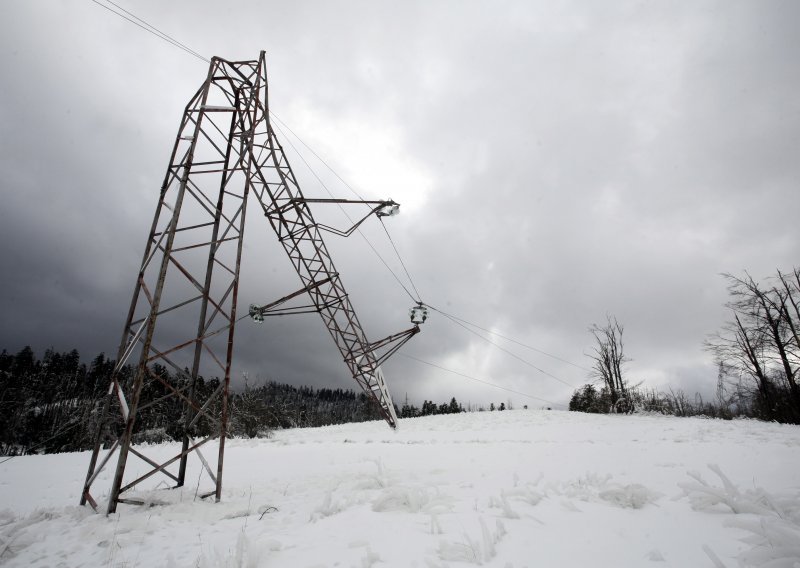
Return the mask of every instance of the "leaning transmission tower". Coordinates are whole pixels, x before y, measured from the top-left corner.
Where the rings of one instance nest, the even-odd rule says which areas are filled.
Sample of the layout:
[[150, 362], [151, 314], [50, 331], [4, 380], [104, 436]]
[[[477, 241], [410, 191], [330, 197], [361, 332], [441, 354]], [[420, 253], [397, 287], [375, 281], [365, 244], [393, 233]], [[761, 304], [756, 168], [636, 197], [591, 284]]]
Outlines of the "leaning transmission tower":
[[[106, 469], [116, 458], [106, 512], [115, 513], [118, 504], [145, 504], [148, 498], [136, 493], [136, 486], [156, 475], [165, 478], [170, 487], [184, 486], [189, 455], [196, 454], [211, 483], [199, 496], [221, 498], [225, 442], [229, 419], [228, 399], [236, 323], [249, 316], [258, 323], [271, 316], [313, 312], [319, 313], [353, 377], [392, 428], [398, 419], [380, 365], [416, 333], [427, 315], [422, 303], [411, 309], [412, 328], [372, 343], [368, 340], [322, 238], [323, 230], [347, 235], [373, 214], [380, 217], [395, 214], [399, 205], [392, 201], [365, 201], [304, 198], [270, 122], [265, 54], [262, 50], [257, 60], [235, 62], [213, 57], [205, 80], [185, 108], [156, 208], [119, 347], [117, 361], [98, 422], [97, 434], [80, 502], [98, 510], [96, 483], [109, 477]], [[247, 205], [260, 207], [300, 278], [300, 289], [272, 302], [242, 310], [237, 301]], [[166, 399], [181, 401], [181, 416], [163, 416], [166, 431], [183, 442], [179, 452], [167, 458], [147, 456], [142, 448], [133, 446], [137, 414], [157, 413]], [[367, 213], [348, 230], [340, 231], [314, 221], [310, 205], [317, 203], [366, 206]], [[204, 388], [204, 378], [219, 377], [217, 388]], [[291, 300], [305, 296], [308, 305], [287, 307]]]

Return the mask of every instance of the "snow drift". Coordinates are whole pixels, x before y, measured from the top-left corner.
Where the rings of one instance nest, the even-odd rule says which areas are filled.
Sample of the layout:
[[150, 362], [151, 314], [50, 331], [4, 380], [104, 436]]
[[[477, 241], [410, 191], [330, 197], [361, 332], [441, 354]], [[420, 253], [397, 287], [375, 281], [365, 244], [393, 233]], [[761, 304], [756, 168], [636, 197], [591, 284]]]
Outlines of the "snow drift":
[[[173, 490], [155, 478], [137, 489], [153, 507], [123, 507], [110, 518], [76, 505], [88, 462], [88, 453], [18, 457], [0, 464], [0, 563], [10, 566], [319, 567], [450, 567], [475, 565], [514, 568], [529, 566], [750, 566], [795, 567], [800, 561], [800, 427], [745, 421], [723, 421], [652, 416], [608, 416], [550, 411], [516, 410], [405, 419], [395, 433], [379, 422], [279, 431], [270, 439], [230, 441], [226, 455], [223, 502], [199, 501], [197, 483]], [[174, 453], [174, 445], [148, 447], [148, 453]], [[187, 478], [200, 479], [200, 461], [196, 461]], [[109, 484], [110, 471], [100, 481]]]

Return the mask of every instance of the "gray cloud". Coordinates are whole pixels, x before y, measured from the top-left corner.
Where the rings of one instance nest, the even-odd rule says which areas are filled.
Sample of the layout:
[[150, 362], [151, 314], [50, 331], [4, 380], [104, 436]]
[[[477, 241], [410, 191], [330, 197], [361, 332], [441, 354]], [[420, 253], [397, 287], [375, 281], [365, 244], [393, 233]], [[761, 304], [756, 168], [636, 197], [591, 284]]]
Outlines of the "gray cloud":
[[[169, 9], [154, 1], [129, 8], [205, 55], [250, 59], [268, 50], [273, 109], [365, 196], [394, 198], [409, 205], [400, 217], [386, 221], [427, 303], [584, 366], [591, 343], [586, 327], [613, 312], [626, 326], [631, 378], [704, 389], [716, 376], [701, 341], [724, 322], [725, 287], [719, 272], [749, 270], [757, 277], [797, 264], [800, 162], [796, 159], [800, 122], [797, 22], [800, 8], [788, 1], [665, 4], [568, 2], [564, 3], [392, 2], [194, 4]], [[91, 3], [11, 3], [0, 27], [0, 126], [2, 317], [0, 346], [14, 351], [25, 345], [113, 353], [182, 108], [204, 78], [205, 65]], [[238, 329], [236, 372], [306, 384], [351, 385], [321, 322], [307, 316]], [[405, 353], [512, 389], [563, 403], [571, 388], [495, 349], [435, 312]], [[406, 327], [409, 299], [359, 237], [329, 245], [371, 339]], [[396, 398], [444, 398], [460, 393], [470, 401], [531, 401], [398, 356], [386, 368]], [[249, 219], [242, 288], [243, 302], [266, 301], [296, 288], [290, 267], [259, 218]], [[532, 364], [574, 385], [585, 381], [585, 371], [495, 338]], [[325, 192], [287, 147], [307, 196]], [[366, 232], [396, 270], [401, 270], [379, 226]], [[349, 192], [307, 154], [337, 196]]]

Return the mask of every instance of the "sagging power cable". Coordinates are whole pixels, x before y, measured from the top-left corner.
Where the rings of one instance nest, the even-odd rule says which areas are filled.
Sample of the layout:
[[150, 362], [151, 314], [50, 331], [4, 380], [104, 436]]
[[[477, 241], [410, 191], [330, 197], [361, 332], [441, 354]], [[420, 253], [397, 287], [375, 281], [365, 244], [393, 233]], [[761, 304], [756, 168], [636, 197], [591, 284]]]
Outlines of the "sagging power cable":
[[419, 291], [416, 286], [413, 279], [410, 274], [387, 228], [384, 223], [383, 218], [379, 217], [379, 220], [387, 236], [408, 279], [416, 294], [416, 299], [418, 303], [423, 303]]
[[462, 377], [474, 381], [496, 388], [549, 404], [552, 406], [559, 406], [564, 407], [565, 405], [553, 402], [549, 400], [512, 389], [471, 376], [464, 373], [435, 364], [404, 353], [399, 353], [399, 355], [418, 362]]
[[571, 388], [576, 388], [576, 386], [540, 368], [532, 363], [509, 350], [503, 347], [463, 324], [457, 319], [442, 311], [428, 304], [424, 304], [430, 309], [439, 313], [457, 325], [480, 338], [501, 351], [547, 376]]
[[[592, 369], [582, 366], [540, 349], [497, 332], [468, 321], [452, 314], [446, 314], [450, 318], [500, 338], [520, 346], [574, 367], [587, 372], [592, 372]], [[436, 310], [443, 314], [444, 314], [441, 310]]]

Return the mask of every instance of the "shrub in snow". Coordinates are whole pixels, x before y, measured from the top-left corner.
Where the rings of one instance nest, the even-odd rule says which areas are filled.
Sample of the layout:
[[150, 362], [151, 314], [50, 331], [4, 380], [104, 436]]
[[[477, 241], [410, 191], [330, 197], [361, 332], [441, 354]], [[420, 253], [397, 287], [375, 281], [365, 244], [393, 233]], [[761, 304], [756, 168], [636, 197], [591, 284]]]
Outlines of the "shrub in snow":
[[[798, 511], [798, 503], [793, 502], [794, 500], [777, 499], [760, 488], [741, 492], [720, 469], [717, 464], [710, 464], [708, 468], [719, 477], [722, 483], [722, 487], [716, 487], [703, 480], [699, 472], [686, 472], [696, 482], [686, 482], [678, 484], [683, 490], [695, 510], [707, 510], [722, 504], [736, 514], [749, 513], [764, 515], [777, 515], [784, 518], [788, 512], [782, 510], [781, 502], [797, 515]], [[800, 521], [799, 517], [794, 521]]]
[[498, 508], [502, 510], [504, 518], [513, 519], [519, 519], [520, 517], [518, 513], [512, 509], [512, 508], [504, 491], [499, 498], [492, 497], [489, 502], [489, 506], [493, 508]]
[[441, 541], [439, 545], [438, 555], [441, 560], [466, 562], [478, 565], [491, 560], [496, 556], [496, 545], [506, 534], [505, 527], [501, 520], [496, 520], [496, 527], [494, 531], [490, 530], [486, 525], [483, 518], [479, 518], [481, 533], [480, 539], [474, 538], [465, 532], [463, 542]]
[[380, 555], [367, 548], [365, 555], [361, 560], [361, 568], [371, 568], [377, 563], [381, 562]]
[[[735, 514], [749, 514], [757, 518], [737, 518], [726, 525], [749, 531], [752, 535], [743, 540], [752, 547], [739, 555], [740, 563], [745, 566], [760, 566], [772, 568], [795, 568], [800, 565], [800, 495], [772, 495], [760, 488], [750, 490], [740, 491], [716, 464], [707, 466], [721, 479], [722, 487], [716, 487], [707, 482], [696, 472], [687, 473], [694, 481], [679, 484], [695, 510], [707, 510], [723, 506]], [[710, 558], [714, 559], [712, 551], [706, 550]]]
[[[509, 490], [504, 491], [502, 495], [504, 499], [508, 500], [511, 499], [525, 503], [529, 505], [534, 506], [541, 502], [545, 498], [545, 494], [533, 488], [538, 484], [538, 480], [536, 484], [531, 484], [529, 483], [523, 486], [516, 486]], [[490, 506], [497, 506], [491, 500], [490, 502]]]
[[264, 565], [261, 562], [264, 551], [262, 546], [251, 541], [243, 531], [238, 535], [234, 549], [227, 548], [221, 551], [216, 548], [208, 554], [202, 554], [195, 565], [199, 568], [255, 568], [260, 565]]
[[751, 548], [739, 555], [739, 559], [745, 566], [760, 566], [772, 568], [797, 568], [800, 564], [800, 525], [789, 520], [775, 517], [768, 518], [755, 519], [737, 519], [726, 523], [730, 526], [743, 529], [753, 533], [743, 541], [750, 544]]
[[333, 490], [327, 491], [322, 503], [311, 513], [311, 520], [316, 521], [336, 514], [347, 508], [350, 505], [340, 500], [334, 501], [333, 498]]
[[399, 511], [413, 513], [424, 512], [430, 514], [440, 514], [452, 510], [451, 499], [439, 494], [433, 494], [428, 490], [424, 488], [398, 486], [386, 489], [373, 501], [372, 510], [376, 512]]
[[646, 504], [655, 502], [661, 495], [639, 484], [620, 485], [610, 482], [612, 476], [601, 476], [597, 474], [590, 473], [572, 482], [567, 484], [562, 491], [565, 496], [579, 499], [583, 501], [603, 501], [623, 508], [642, 509]]
[[394, 487], [383, 491], [379, 497], [373, 503], [372, 510], [376, 512], [397, 511], [416, 513], [423, 510], [430, 500], [427, 492], [419, 488]]
[[653, 500], [653, 493], [643, 486], [639, 484], [632, 484], [628, 485], [614, 487], [601, 491], [598, 495], [600, 499], [624, 508], [640, 509]]

